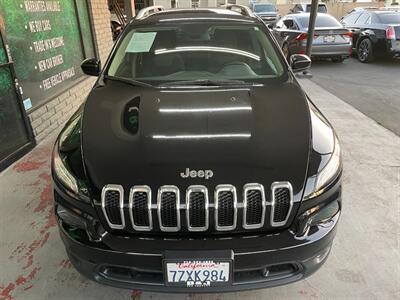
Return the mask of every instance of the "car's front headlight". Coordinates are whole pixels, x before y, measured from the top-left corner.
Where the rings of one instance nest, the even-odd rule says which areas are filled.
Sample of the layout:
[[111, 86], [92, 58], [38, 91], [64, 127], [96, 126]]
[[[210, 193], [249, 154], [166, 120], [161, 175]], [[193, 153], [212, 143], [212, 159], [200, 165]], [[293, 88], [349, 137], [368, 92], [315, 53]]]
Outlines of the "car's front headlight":
[[316, 197], [321, 194], [324, 190], [335, 178], [338, 174], [341, 168], [342, 163], [341, 158], [341, 151], [339, 141], [335, 135], [334, 142], [334, 149], [329, 160], [323, 168], [315, 175], [308, 179], [307, 184], [308, 188], [311, 184], [311, 188], [309, 188], [304, 197], [304, 201], [305, 200]]
[[64, 192], [66, 192], [75, 199], [90, 203], [90, 199], [88, 190], [87, 185], [84, 180], [77, 178], [69, 168], [66, 162], [66, 156], [60, 153], [58, 141], [54, 148], [53, 154], [52, 169], [53, 175], [57, 181], [61, 184], [64, 189]]
[[75, 194], [79, 193], [78, 181], [68, 169], [63, 158], [60, 155], [59, 151], [58, 140], [54, 148], [53, 155], [53, 170], [54, 174], [63, 186]]
[[90, 199], [86, 181], [82, 177], [83, 172], [80, 168], [80, 165], [77, 160], [81, 158], [80, 151], [80, 115], [78, 111], [67, 124], [61, 133], [56, 142], [53, 153], [52, 170], [53, 176], [57, 182], [61, 185], [65, 192], [74, 198], [85, 202], [90, 203]]

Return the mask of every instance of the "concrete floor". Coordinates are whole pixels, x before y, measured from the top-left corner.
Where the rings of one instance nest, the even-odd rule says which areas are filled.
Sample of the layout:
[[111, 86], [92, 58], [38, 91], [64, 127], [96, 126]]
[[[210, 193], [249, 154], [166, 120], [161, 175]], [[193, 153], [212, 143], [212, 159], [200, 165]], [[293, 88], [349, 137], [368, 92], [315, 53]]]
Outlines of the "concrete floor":
[[312, 72], [314, 76], [311, 80], [351, 105], [383, 126], [400, 136], [400, 59], [378, 59], [372, 63], [366, 64], [360, 63], [357, 59], [353, 57], [339, 64], [328, 61], [314, 61], [312, 67]]
[[342, 144], [344, 159], [344, 210], [335, 242], [329, 259], [319, 272], [307, 279], [291, 285], [268, 289], [230, 294], [198, 295], [190, 294], [186, 295], [160, 294], [123, 290], [100, 285], [84, 278], [74, 270], [67, 258], [57, 231], [52, 213], [51, 185], [49, 171], [49, 157], [54, 137], [48, 140], [0, 175], [0, 300], [23, 299], [43, 300], [48, 299], [105, 299], [109, 300], [124, 299], [312, 299], [400, 299], [400, 256], [399, 252], [400, 186], [400, 138], [309, 80], [302, 79], [302, 83], [311, 97], [331, 121], [337, 130]]

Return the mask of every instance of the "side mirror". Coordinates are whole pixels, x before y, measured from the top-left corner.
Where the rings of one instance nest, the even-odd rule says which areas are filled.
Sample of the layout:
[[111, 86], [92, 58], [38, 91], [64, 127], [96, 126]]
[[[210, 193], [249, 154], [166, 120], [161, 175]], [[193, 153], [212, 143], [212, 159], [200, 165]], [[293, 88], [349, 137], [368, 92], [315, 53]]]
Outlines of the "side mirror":
[[87, 75], [94, 76], [99, 76], [101, 69], [101, 64], [99, 60], [93, 58], [89, 58], [89, 59], [84, 60], [81, 65], [81, 68], [83, 72]]
[[311, 66], [311, 60], [307, 55], [301, 54], [292, 54], [290, 58], [290, 65], [294, 73], [302, 72], [308, 70]]
[[274, 24], [270, 23], [267, 25], [268, 28], [273, 29], [274, 28]]

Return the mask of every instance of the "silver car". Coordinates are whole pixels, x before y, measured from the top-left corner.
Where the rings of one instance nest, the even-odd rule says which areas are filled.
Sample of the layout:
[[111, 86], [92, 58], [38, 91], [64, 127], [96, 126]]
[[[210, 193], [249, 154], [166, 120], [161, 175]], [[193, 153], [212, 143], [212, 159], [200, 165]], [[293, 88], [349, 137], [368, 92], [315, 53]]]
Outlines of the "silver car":
[[[318, 13], [316, 19], [314, 36], [312, 46], [311, 57], [330, 58], [335, 62], [341, 62], [350, 56], [352, 48], [352, 32], [344, 28], [342, 24], [336, 20], [333, 16], [323, 13]], [[288, 14], [277, 22], [273, 29], [276, 38], [287, 58], [294, 54], [304, 54], [306, 50], [308, 26], [310, 14], [307, 13]]]

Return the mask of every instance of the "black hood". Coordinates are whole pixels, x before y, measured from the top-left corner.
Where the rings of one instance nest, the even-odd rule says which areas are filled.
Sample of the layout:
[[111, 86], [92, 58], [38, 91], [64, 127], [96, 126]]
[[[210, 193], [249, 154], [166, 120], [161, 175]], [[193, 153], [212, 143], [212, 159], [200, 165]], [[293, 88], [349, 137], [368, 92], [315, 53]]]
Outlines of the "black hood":
[[[310, 122], [309, 109], [304, 93], [296, 83], [289, 83], [247, 88], [197, 88], [195, 93], [193, 89], [159, 89], [135, 87], [122, 83], [109, 81], [106, 85], [95, 88], [91, 93], [85, 105], [82, 122], [82, 145], [84, 161], [88, 176], [98, 191], [106, 184], [122, 184], [127, 191], [132, 185], [148, 185], [154, 190], [163, 185], [176, 185], [182, 190], [193, 184], [207, 185], [211, 191], [217, 184], [232, 184], [239, 188], [245, 184], [254, 182], [261, 183], [267, 188], [275, 181], [288, 181], [292, 184], [296, 202], [300, 198], [306, 175], [309, 154], [310, 136]], [[212, 170], [213, 178], [181, 178], [180, 173], [186, 170]], [[130, 128], [126, 121], [132, 111], [134, 127]]]

